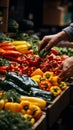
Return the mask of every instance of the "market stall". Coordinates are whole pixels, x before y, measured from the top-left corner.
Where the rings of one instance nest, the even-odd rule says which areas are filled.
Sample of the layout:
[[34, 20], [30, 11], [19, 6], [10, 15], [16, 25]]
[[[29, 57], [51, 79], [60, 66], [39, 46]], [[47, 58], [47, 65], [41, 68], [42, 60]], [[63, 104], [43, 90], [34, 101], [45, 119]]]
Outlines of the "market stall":
[[[40, 42], [39, 43], [40, 40], [38, 36], [34, 35], [29, 36], [28, 34], [24, 33], [22, 33], [14, 38], [11, 38], [2, 33], [2, 35], [0, 43], [0, 70], [0, 87], [1, 93], [0, 97], [3, 102], [1, 109], [14, 112], [21, 112], [24, 116], [26, 119], [27, 115], [26, 117], [27, 114], [34, 118], [33, 125], [32, 129], [37, 130], [39, 130], [39, 128], [44, 129], [42, 128], [50, 129], [55, 123], [61, 114], [64, 109], [69, 105], [70, 101], [70, 88], [66, 82], [59, 78], [58, 74], [63, 70], [56, 70], [56, 66], [57, 67], [69, 56], [67, 55], [63, 55], [62, 52], [60, 54], [60, 48], [58, 52], [58, 47], [52, 48], [50, 52], [51, 53], [44, 53], [44, 50], [42, 50], [39, 55], [38, 52], [38, 46]], [[17, 97], [13, 98], [14, 94], [11, 96], [12, 92], [14, 93], [13, 90], [15, 90], [17, 94], [18, 92], [20, 98], [23, 102], [19, 101], [18, 103], [14, 100], [18, 98]], [[22, 105], [24, 109], [19, 109], [15, 106], [15, 108], [9, 106], [12, 104], [13, 105], [18, 104], [22, 104]], [[10, 98], [9, 96], [4, 96], [4, 93], [7, 93], [7, 90], [10, 94]], [[36, 108], [33, 106], [37, 106]], [[37, 109], [37, 111], [34, 110]], [[66, 52], [67, 54], [67, 49]], [[10, 102], [11, 104], [9, 105]]]
[[61, 114], [73, 101], [73, 88], [72, 78], [66, 80], [66, 81], [60, 78], [59, 75], [62, 70], [63, 69], [57, 69], [62, 62], [67, 58], [73, 55], [73, 43], [67, 43], [69, 42], [63, 43], [59, 43], [58, 46], [51, 48], [51, 50], [46, 52], [42, 49], [39, 54], [38, 51], [38, 47], [40, 43], [40, 37], [36, 34], [31, 29], [34, 25], [32, 21], [21, 20], [20, 22], [22, 26], [22, 30], [24, 30], [23, 25], [24, 27], [24, 23], [26, 23], [25, 25], [26, 29], [28, 25], [28, 31], [21, 31], [19, 27], [19, 25], [17, 21], [11, 18], [8, 24], [8, 17], [9, 1], [1, 1], [0, 4], [0, 19], [1, 17], [0, 26], [0, 126], [1, 130], [3, 126], [4, 129], [11, 130], [17, 129], [26, 130], [50, 130], [57, 121], [59, 118]]

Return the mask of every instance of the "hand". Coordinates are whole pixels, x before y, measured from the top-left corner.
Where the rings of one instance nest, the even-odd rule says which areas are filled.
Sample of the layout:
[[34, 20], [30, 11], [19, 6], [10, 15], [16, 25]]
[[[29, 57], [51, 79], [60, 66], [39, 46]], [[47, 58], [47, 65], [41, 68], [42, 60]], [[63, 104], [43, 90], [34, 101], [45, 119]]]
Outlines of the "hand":
[[38, 49], [39, 53], [41, 49], [42, 50], [44, 47], [45, 51], [49, 50], [54, 46], [58, 44], [61, 40], [67, 40], [68, 38], [68, 34], [66, 32], [62, 31], [58, 33], [53, 35], [45, 36], [44, 37], [41, 41]]
[[59, 76], [61, 77], [59, 78], [67, 79], [71, 77], [73, 77], [73, 57], [69, 57], [71, 58], [68, 58], [64, 61], [63, 62], [58, 69], [62, 69], [62, 71]]

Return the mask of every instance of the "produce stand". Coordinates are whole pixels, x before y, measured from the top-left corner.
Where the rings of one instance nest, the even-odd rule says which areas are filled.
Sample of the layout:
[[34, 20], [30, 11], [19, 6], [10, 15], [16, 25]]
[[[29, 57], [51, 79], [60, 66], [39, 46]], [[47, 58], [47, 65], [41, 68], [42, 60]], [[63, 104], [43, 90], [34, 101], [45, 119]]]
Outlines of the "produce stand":
[[[70, 88], [71, 88], [70, 85], [66, 87], [65, 89], [63, 89], [63, 91], [60, 94], [58, 94], [55, 99], [53, 99], [53, 101], [51, 100], [51, 102], [48, 104], [49, 105], [44, 108], [41, 117], [36, 121], [36, 123], [33, 125], [32, 130], [39, 130], [39, 129], [42, 129], [42, 130], [49, 130], [55, 124], [59, 117], [59, 118], [64, 109], [65, 110], [66, 107], [69, 105], [70, 102], [70, 94], [72, 93], [70, 91], [71, 89]], [[23, 66], [24, 63], [27, 63], [26, 61], [27, 61], [26, 57], [23, 56], [23, 57], [21, 57], [21, 53], [19, 53], [19, 50], [18, 53], [14, 53], [12, 54], [10, 50], [10, 53], [8, 53], [8, 55], [11, 53], [11, 57], [14, 58], [13, 56], [16, 56], [16, 54], [19, 54], [19, 55], [17, 55], [17, 58], [16, 57], [14, 61], [16, 61], [16, 59], [20, 57], [20, 59], [18, 60], [17, 61], [20, 61], [15, 64], [15, 62], [12, 64], [13, 63], [9, 64], [9, 66], [7, 66], [7, 70], [11, 71], [10, 73], [7, 73], [6, 77], [7, 76], [5, 80], [3, 80], [3, 82], [2, 81], [0, 85], [2, 85], [3, 88], [4, 86], [7, 87], [3, 84], [2, 83], [7, 83], [8, 86], [9, 87], [9, 85], [11, 86], [12, 89], [14, 88], [15, 90], [17, 90], [22, 93], [22, 95], [25, 95], [25, 92], [27, 93], [27, 92], [30, 92], [30, 87], [32, 87], [33, 86], [34, 89], [37, 86], [36, 82], [34, 83], [34, 82], [28, 82], [32, 80], [29, 79], [30, 76], [27, 76], [28, 75], [28, 72], [26, 76], [25, 75], [24, 76], [22, 74], [25, 74], [25, 72], [27, 72], [27, 70], [29, 70], [30, 67], [29, 67], [29, 64], [31, 65], [30, 63], [32, 63], [33, 64], [34, 62], [30, 62], [30, 60], [28, 60], [29, 61], [29, 64], [25, 64], [28, 65], [29, 68], [26, 68], [26, 71], [23, 71], [21, 70], [22, 68], [26, 66]], [[56, 82], [55, 82], [56, 84], [54, 84], [54, 80], [49, 79], [51, 80], [51, 85], [53, 85], [54, 84], [54, 85], [59, 85], [58, 82], [57, 82], [58, 80], [56, 80]], [[6, 56], [6, 50], [5, 50], [5, 53], [4, 52], [2, 56]], [[15, 74], [16, 71], [19, 73], [19, 75]], [[46, 99], [49, 99], [49, 97], [46, 96]], [[17, 67], [18, 63], [19, 63], [19, 66]], [[22, 62], [22, 67], [20, 66]], [[12, 67], [14, 67], [14, 70], [12, 71], [13, 68]], [[19, 73], [19, 70], [21, 70], [21, 71], [20, 71], [21, 73]], [[23, 61], [23, 58], [25, 58], [24, 61]], [[42, 93], [41, 95], [45, 95]], [[35, 67], [35, 64], [34, 64], [34, 67]], [[13, 66], [10, 66], [10, 65], [13, 65]], [[11, 72], [14, 72], [11, 74]], [[28, 90], [27, 90], [27, 87], [28, 87]], [[31, 55], [32, 57], [33, 55]], [[42, 73], [41, 71], [40, 73]], [[61, 47], [62, 47], [62, 44]], [[37, 67], [36, 67], [37, 70]], [[5, 72], [6, 70], [4, 71]], [[21, 72], [24, 72], [24, 73]], [[43, 74], [40, 74], [43, 75]], [[8, 84], [11, 83], [11, 84]], [[15, 54], [13, 55], [13, 54]], [[37, 61], [36, 62], [37, 63]], [[11, 67], [9, 68], [9, 67]], [[30, 71], [30, 72], [32, 72]], [[17, 77], [15, 78], [15, 77]], [[53, 79], [53, 77], [52, 78]], [[57, 89], [59, 89], [57, 88]], [[32, 90], [34, 90], [32, 89]], [[49, 93], [49, 94], [51, 94]], [[28, 95], [30, 95], [28, 94]], [[48, 95], [46, 94], [46, 95]], [[3, 43], [2, 43], [3, 44]], [[64, 44], [63, 45], [64, 45]], [[67, 44], [68, 45], [68, 44]], [[6, 49], [6, 48], [5, 48]], [[16, 50], [15, 51], [16, 51]], [[23, 53], [24, 54], [24, 53]], [[5, 57], [6, 58], [6, 57]], [[10, 58], [10, 57], [9, 57]], [[31, 57], [30, 57], [31, 58]], [[35, 57], [36, 58], [36, 57]], [[28, 58], [29, 59], [29, 58]], [[12, 60], [13, 60], [13, 59]], [[58, 59], [57, 59], [58, 60]], [[23, 62], [22, 61], [23, 61]], [[7, 62], [6, 63], [7, 63]], [[58, 63], [58, 62], [57, 62]], [[5, 63], [4, 63], [5, 64]], [[20, 69], [21, 68], [21, 69]], [[33, 71], [34, 72], [34, 71]], [[6, 74], [6, 73], [5, 73]], [[51, 75], [50, 75], [51, 76]], [[18, 77], [19, 76], [19, 77]], [[7, 79], [7, 80], [6, 79]], [[47, 81], [47, 80], [46, 80]], [[10, 81], [10, 82], [9, 82]], [[48, 82], [49, 83], [49, 82]], [[13, 84], [14, 83], [14, 84]], [[28, 83], [28, 84], [27, 84]], [[21, 87], [22, 86], [22, 87]], [[30, 86], [30, 87], [29, 87]], [[10, 89], [10, 88], [9, 88]], [[21, 89], [20, 89], [21, 88]], [[39, 93], [39, 92], [38, 92]], [[16, 94], [15, 94], [16, 95]], [[11, 95], [10, 96], [11, 96]], [[35, 95], [36, 96], [36, 95]], [[42, 103], [41, 103], [42, 104]], [[5, 106], [5, 105], [4, 105]], [[28, 106], [28, 105], [27, 105]], [[12, 108], [13, 108], [13, 107]], [[8, 115], [9, 116], [9, 115]]]
[[39, 129], [43, 130], [46, 130], [47, 129], [46, 118], [46, 114], [47, 113], [43, 112], [41, 118], [33, 125], [32, 130], [41, 130]]
[[48, 107], [46, 109], [46, 114], [47, 118], [46, 116], [47, 120], [47, 124], [48, 130], [51, 126], [52, 127], [59, 117], [62, 111], [69, 105], [70, 99], [70, 87], [67, 87], [60, 95], [56, 97], [50, 105], [48, 105]]

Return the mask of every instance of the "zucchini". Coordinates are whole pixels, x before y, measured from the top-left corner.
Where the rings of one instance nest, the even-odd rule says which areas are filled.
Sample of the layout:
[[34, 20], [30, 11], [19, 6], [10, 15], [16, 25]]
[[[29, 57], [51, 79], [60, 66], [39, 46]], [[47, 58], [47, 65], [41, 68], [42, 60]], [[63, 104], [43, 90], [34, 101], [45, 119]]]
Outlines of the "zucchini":
[[40, 89], [31, 87], [31, 93], [32, 91], [31, 95], [32, 94], [31, 96], [38, 97], [43, 99], [48, 103], [52, 102], [54, 98], [53, 94], [50, 92], [45, 91]]
[[23, 90], [27, 91], [31, 91], [30, 90], [32, 86], [34, 87], [38, 87], [38, 86], [37, 82], [34, 81], [29, 77], [25, 75], [17, 75], [17, 73], [13, 72], [8, 72], [6, 75], [6, 79], [8, 80], [9, 79], [13, 81], [16, 85], [20, 86]]
[[25, 95], [29, 95], [29, 92], [26, 91], [19, 86], [12, 82], [13, 81], [7, 80], [6, 79], [0, 82], [0, 90], [9, 91], [7, 90], [13, 89], [20, 93], [20, 94]]

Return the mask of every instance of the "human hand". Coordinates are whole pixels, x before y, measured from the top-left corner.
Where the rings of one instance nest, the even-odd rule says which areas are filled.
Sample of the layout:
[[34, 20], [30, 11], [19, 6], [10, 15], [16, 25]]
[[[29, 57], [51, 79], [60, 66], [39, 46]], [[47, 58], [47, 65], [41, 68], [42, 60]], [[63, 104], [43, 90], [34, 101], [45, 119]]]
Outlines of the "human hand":
[[64, 80], [69, 78], [72, 77], [73, 77], [73, 57], [69, 57], [71, 58], [68, 58], [64, 61], [62, 63], [58, 68], [58, 69], [62, 69], [62, 71], [59, 75], [60, 78], [64, 79]]
[[38, 51], [39, 49], [39, 51], [42, 50], [44, 47], [45, 51], [49, 50], [58, 43], [59, 39], [57, 38], [57, 34], [53, 35], [47, 36], [44, 36], [40, 43]]
[[40, 53], [40, 49], [41, 51], [44, 47], [45, 52], [46, 51], [50, 50], [53, 46], [57, 45], [61, 40], [67, 40], [68, 38], [68, 34], [66, 32], [62, 31], [58, 33], [53, 35], [45, 36], [43, 38], [40, 43], [38, 50]]

